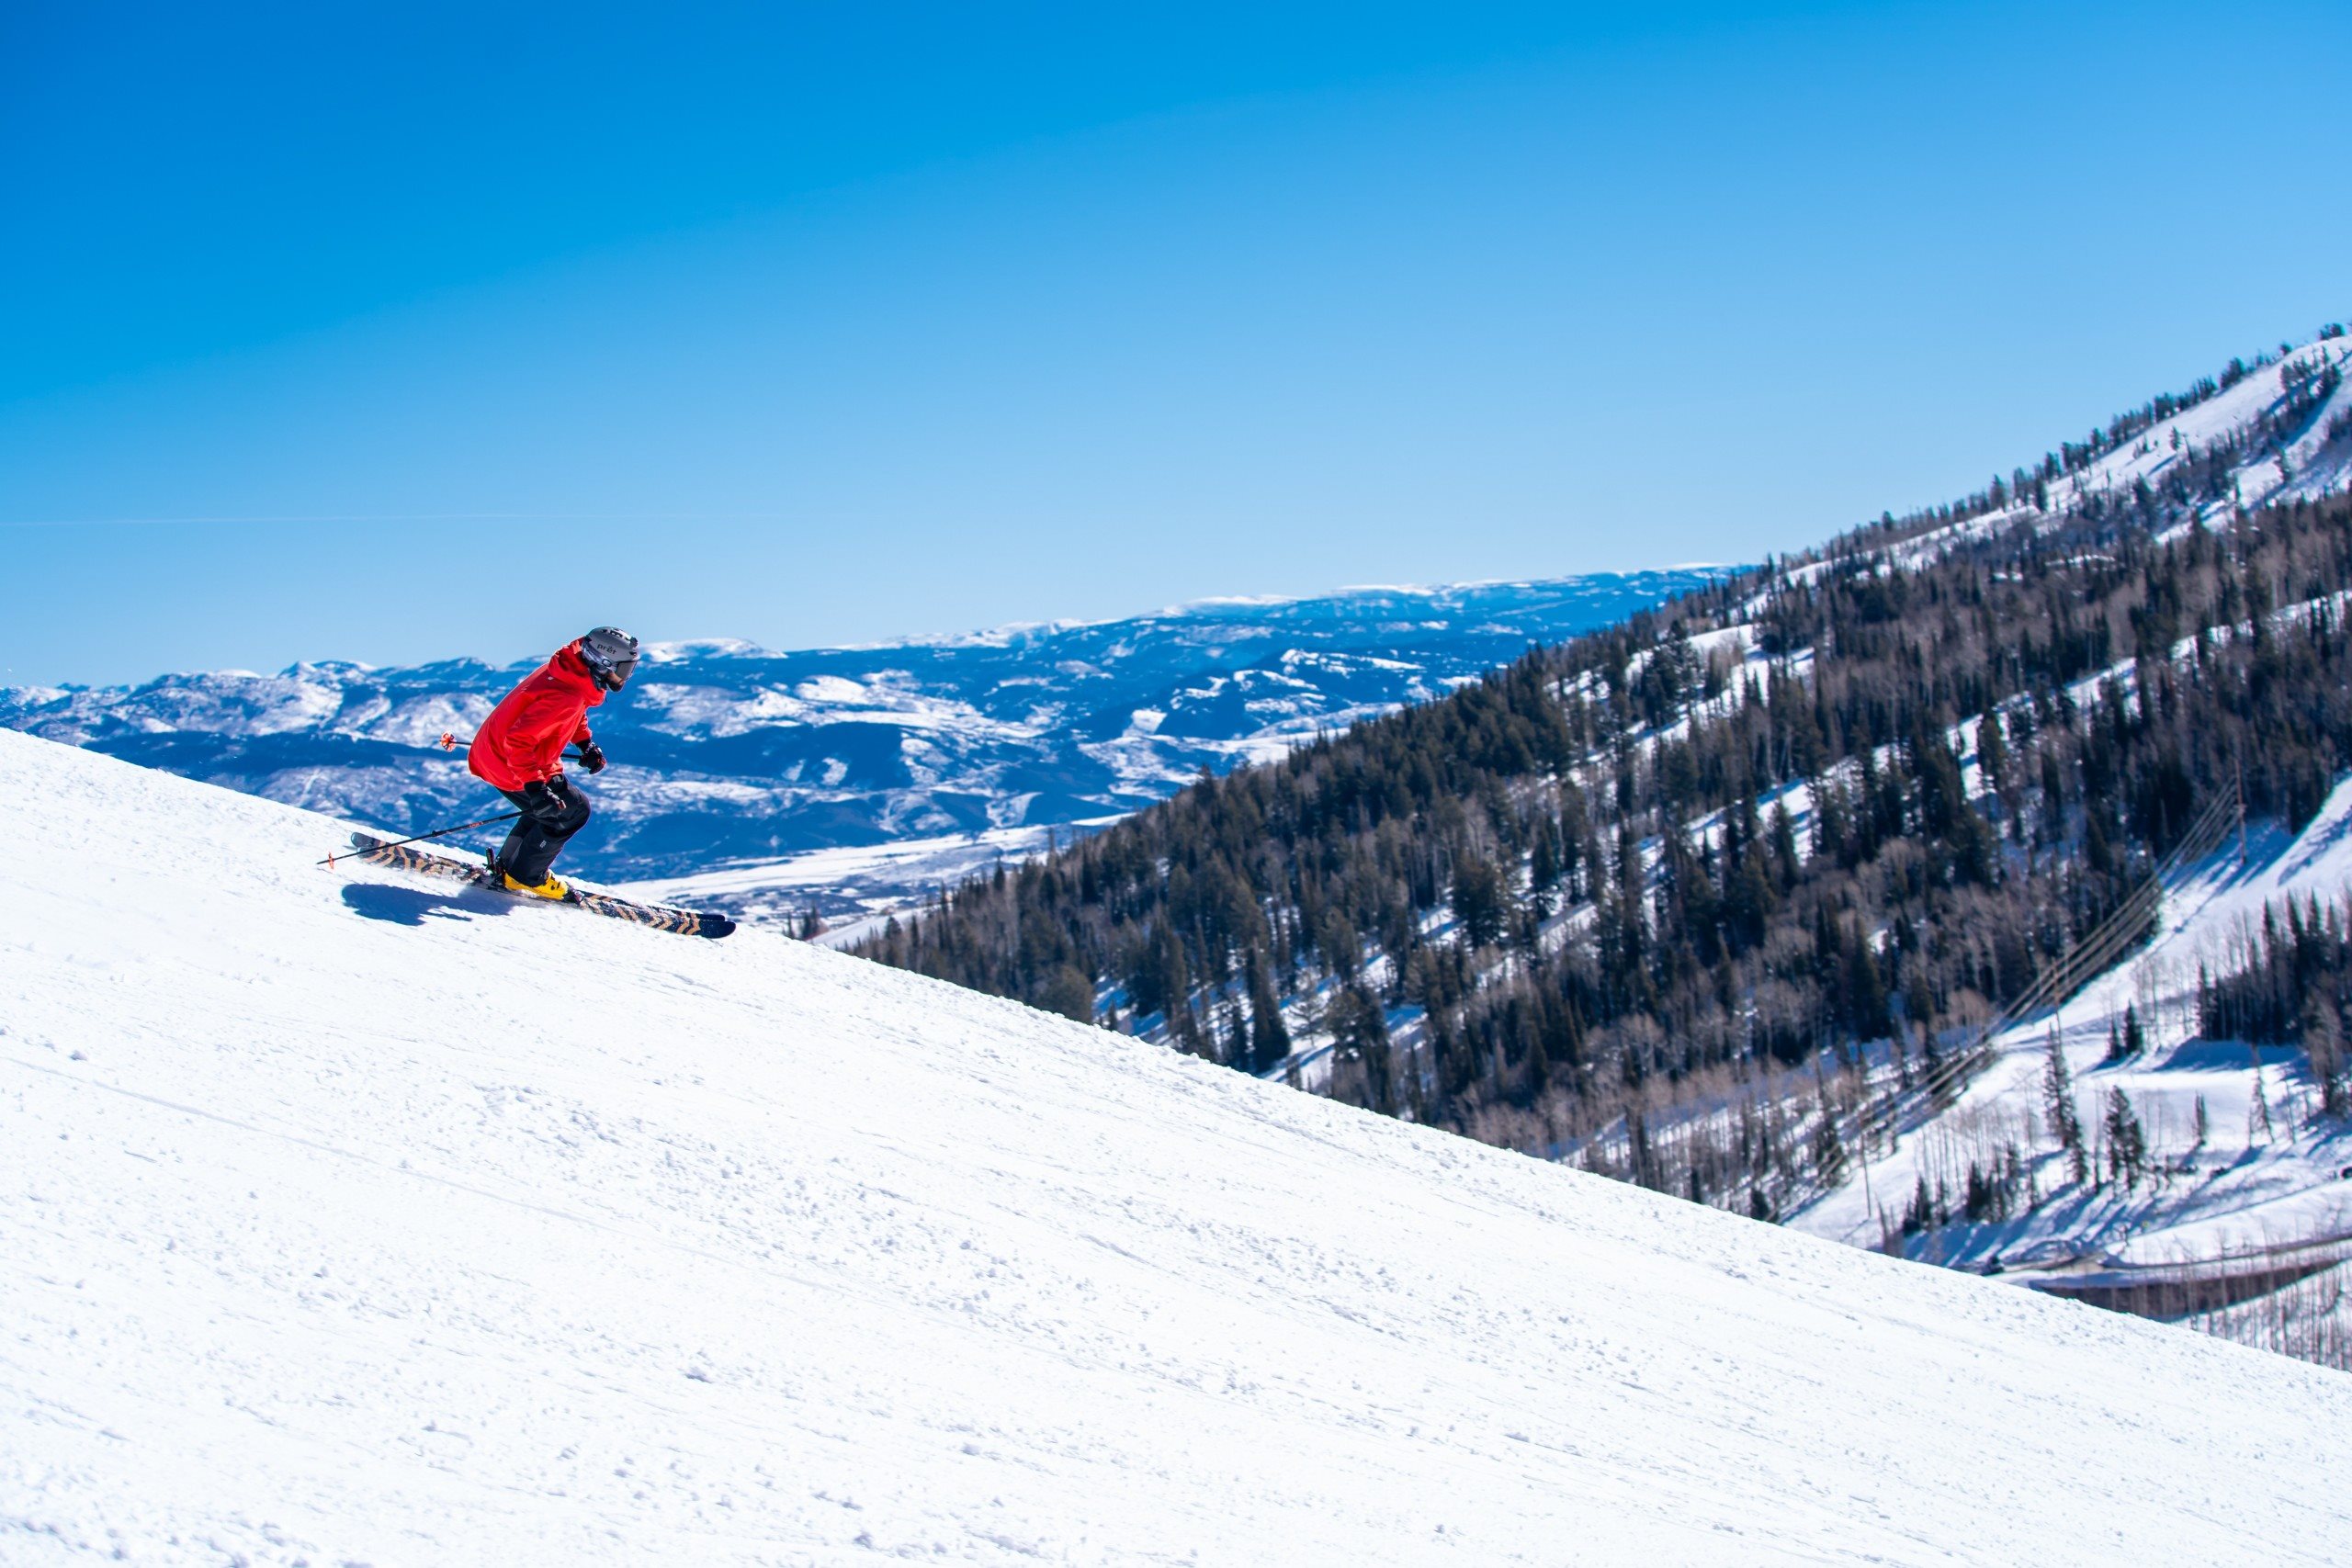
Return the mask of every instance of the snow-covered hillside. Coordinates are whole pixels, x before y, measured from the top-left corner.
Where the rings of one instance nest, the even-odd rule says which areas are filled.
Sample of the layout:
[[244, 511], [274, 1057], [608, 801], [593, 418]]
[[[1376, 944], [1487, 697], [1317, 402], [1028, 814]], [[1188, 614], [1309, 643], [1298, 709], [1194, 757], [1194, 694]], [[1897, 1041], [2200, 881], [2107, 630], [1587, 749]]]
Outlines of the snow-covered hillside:
[[[2237, 839], [2168, 887], [2157, 937], [2055, 1010], [2024, 1019], [1992, 1042], [2000, 1057], [1950, 1109], [1912, 1128], [1792, 1222], [1802, 1230], [1859, 1245], [1880, 1246], [1922, 1187], [1954, 1206], [1972, 1162], [1988, 1172], [2015, 1151], [2042, 1201], [2015, 1213], [1929, 1225], [1902, 1238], [1908, 1255], [1973, 1269], [2001, 1264], [2007, 1283], [2067, 1288], [2083, 1275], [2126, 1282], [2134, 1269], [2154, 1270], [2352, 1235], [2352, 1135], [2337, 1119], [2321, 1117], [2303, 1051], [2199, 1038], [2197, 991], [2201, 979], [2237, 968], [2267, 908], [2315, 898], [2325, 908], [2352, 894], [2352, 781], [2343, 782], [2300, 836], [2255, 824], [2242, 855]], [[2119, 1092], [2147, 1140], [2151, 1176], [2077, 1184], [2053, 1135], [2047, 1107], [2048, 1045], [2054, 1032], [2064, 1051], [2094, 1174], [2104, 1176], [2099, 1143], [2109, 1106]], [[2344, 1337], [2352, 1338], [2352, 1304], [2340, 1298], [2348, 1267], [2312, 1275], [2301, 1303], [2341, 1314]], [[2128, 1008], [2144, 1031], [2145, 1050], [2114, 1060], [2109, 1051]]]
[[[1045, 842], [1046, 829], [1115, 816], [1164, 797], [1207, 769], [1279, 755], [1321, 730], [1439, 694], [1538, 643], [1555, 643], [1721, 577], [1720, 568], [1435, 588], [1366, 588], [1303, 599], [1225, 599], [1101, 623], [1058, 623], [860, 648], [773, 652], [734, 640], [656, 644], [629, 691], [594, 715], [614, 766], [596, 781], [603, 818], [570, 861], [595, 874], [663, 880], [717, 873], [686, 894], [752, 914], [882, 908]], [[308, 662], [270, 676], [234, 671], [168, 676], [131, 688], [0, 688], [0, 725], [406, 833], [480, 815], [485, 790], [437, 740], [449, 731], [461, 742], [526, 670], [458, 660], [409, 669]]]
[[2279, 1358], [1835, 1246], [1264, 1085], [1185, 1056], [754, 931], [712, 944], [373, 872], [354, 879], [311, 863], [337, 842], [331, 820], [10, 732], [0, 736], [0, 1559], [46, 1562], [2335, 1562], [2352, 1522], [2331, 1446], [2352, 1424], [2352, 1382]]
[[1915, 535], [1884, 553], [1893, 564], [1910, 565], [2022, 524], [2039, 525], [2080, 510], [2094, 502], [2108, 502], [2177, 484], [2207, 522], [2265, 506], [2323, 497], [2352, 486], [2352, 339], [2335, 336], [2289, 348], [2135, 434], [2043, 484], [2038, 502], [2030, 492], [2010, 493], [1998, 504], [1955, 523]]

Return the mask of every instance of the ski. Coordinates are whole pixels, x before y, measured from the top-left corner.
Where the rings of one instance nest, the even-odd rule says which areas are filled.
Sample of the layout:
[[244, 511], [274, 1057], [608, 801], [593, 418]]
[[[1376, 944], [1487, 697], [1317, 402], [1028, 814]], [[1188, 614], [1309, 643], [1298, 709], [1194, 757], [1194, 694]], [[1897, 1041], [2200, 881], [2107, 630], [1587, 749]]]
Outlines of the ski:
[[[718, 940], [735, 931], [737, 923], [728, 916], [638, 903], [605, 893], [574, 887], [562, 901], [601, 915], [662, 931]], [[493, 878], [486, 863], [462, 860], [382, 840], [368, 833], [352, 833], [353, 858], [379, 865], [458, 880], [510, 897], [527, 897], [509, 893]]]

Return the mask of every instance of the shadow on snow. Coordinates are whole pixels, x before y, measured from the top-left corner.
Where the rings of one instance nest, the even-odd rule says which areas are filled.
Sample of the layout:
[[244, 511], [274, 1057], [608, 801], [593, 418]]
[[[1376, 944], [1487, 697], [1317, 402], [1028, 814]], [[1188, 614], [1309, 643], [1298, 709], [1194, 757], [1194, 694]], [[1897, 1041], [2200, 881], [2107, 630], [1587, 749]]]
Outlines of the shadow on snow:
[[513, 907], [511, 901], [468, 889], [444, 894], [381, 884], [356, 883], [344, 887], [341, 897], [347, 907], [363, 918], [412, 927], [421, 927], [429, 917], [466, 920], [477, 915], [505, 915]]

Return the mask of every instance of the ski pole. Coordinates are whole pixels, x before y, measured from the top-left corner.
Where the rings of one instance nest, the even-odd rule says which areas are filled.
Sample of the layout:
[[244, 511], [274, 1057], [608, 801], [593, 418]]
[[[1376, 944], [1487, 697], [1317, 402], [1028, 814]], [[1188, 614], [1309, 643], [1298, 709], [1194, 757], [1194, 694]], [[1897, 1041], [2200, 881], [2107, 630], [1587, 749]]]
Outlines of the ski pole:
[[354, 853], [371, 853], [380, 850], [438, 838], [473, 828], [514, 819], [522, 816], [522, 812], [518, 810], [452, 826], [394, 841], [375, 846], [374, 850], [364, 852], [344, 852], [330, 854], [316, 864], [331, 866], [339, 859]]

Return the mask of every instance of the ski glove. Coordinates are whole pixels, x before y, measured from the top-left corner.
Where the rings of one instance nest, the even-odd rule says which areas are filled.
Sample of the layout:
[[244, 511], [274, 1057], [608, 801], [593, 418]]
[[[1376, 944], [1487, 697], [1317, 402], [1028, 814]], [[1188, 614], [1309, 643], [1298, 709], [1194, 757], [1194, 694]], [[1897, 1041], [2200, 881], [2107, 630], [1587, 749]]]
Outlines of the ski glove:
[[601, 748], [591, 740], [580, 742], [577, 748], [579, 758], [588, 773], [593, 775], [603, 771], [606, 764], [606, 758]]

